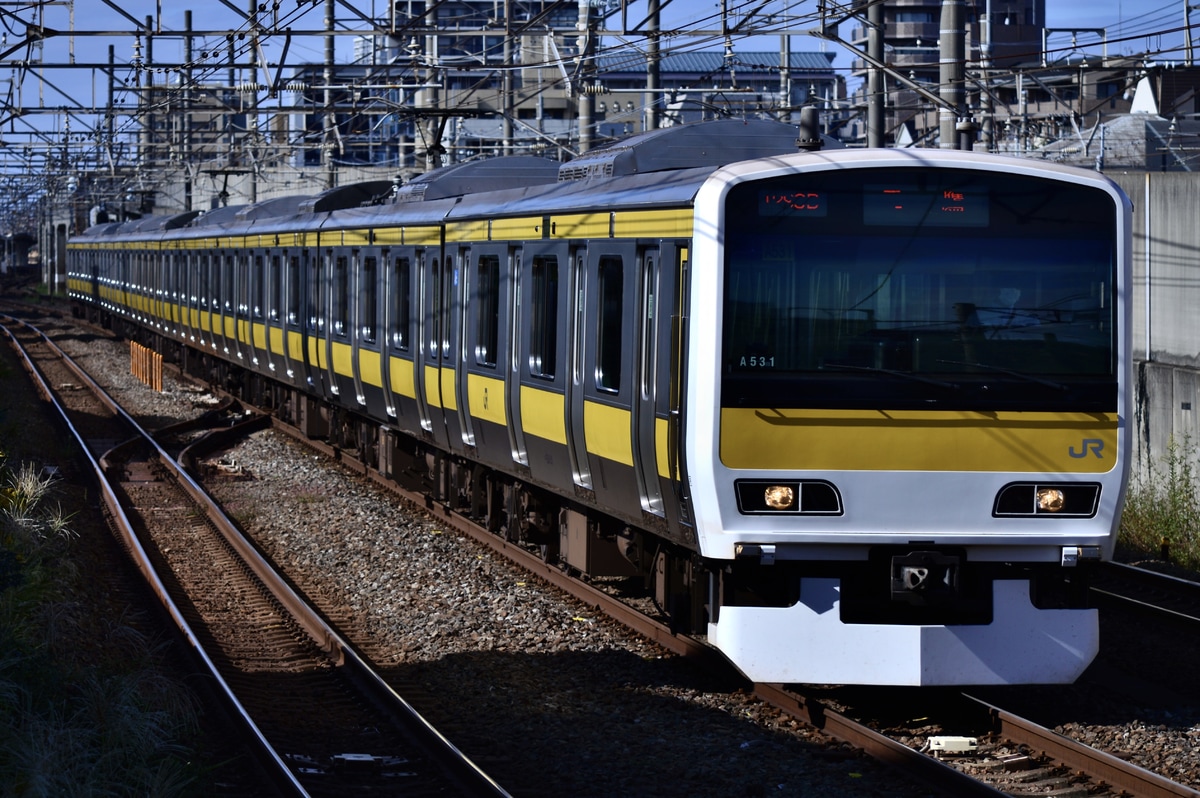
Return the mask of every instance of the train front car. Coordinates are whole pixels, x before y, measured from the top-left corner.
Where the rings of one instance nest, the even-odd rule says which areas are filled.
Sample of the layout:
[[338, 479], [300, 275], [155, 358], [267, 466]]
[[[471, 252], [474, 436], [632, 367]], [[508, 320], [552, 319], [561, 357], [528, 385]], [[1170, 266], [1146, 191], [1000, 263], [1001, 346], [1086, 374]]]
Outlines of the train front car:
[[1098, 651], [1098, 614], [1086, 606], [1083, 585], [1088, 563], [1111, 557], [1128, 470], [1130, 399], [1130, 202], [1113, 183], [1095, 173], [1006, 158], [954, 152], [848, 150], [739, 163], [711, 176], [697, 197], [687, 357], [686, 456], [701, 551], [716, 567], [708, 637], [751, 679], [767, 682], [922, 685], [1073, 682]]

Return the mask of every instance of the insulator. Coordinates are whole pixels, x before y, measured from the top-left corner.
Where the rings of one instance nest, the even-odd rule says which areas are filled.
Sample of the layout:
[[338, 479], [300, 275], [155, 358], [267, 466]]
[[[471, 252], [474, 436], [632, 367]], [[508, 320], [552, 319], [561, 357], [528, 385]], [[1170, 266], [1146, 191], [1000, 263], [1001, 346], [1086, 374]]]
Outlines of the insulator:
[[605, 85], [598, 83], [593, 83], [582, 86], [582, 92], [589, 95], [603, 95], [611, 93], [611, 90]]

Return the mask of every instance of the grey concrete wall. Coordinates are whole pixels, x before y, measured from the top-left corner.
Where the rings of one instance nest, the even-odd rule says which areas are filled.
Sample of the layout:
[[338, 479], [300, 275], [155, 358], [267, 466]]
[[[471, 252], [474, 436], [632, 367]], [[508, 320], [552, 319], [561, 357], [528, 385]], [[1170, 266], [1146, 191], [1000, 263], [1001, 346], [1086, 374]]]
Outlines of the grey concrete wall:
[[1173, 437], [1181, 446], [1186, 440], [1192, 444], [1193, 465], [1200, 467], [1198, 424], [1200, 409], [1200, 173], [1108, 173], [1129, 196], [1134, 205], [1133, 280], [1133, 350], [1136, 386], [1134, 424], [1136, 428], [1135, 475], [1145, 476], [1151, 464], [1161, 462]]

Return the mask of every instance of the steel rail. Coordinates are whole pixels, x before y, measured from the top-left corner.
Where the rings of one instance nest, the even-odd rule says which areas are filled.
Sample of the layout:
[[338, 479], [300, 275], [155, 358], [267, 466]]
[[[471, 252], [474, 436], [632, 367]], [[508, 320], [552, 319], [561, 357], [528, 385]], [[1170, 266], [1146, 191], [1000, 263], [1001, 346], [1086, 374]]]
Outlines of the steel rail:
[[992, 717], [998, 732], [1006, 738], [1042, 752], [1063, 765], [1103, 780], [1115, 788], [1141, 798], [1200, 798], [1200, 791], [1173, 781], [1130, 762], [1075, 741], [1059, 733], [997, 707], [982, 699], [965, 694], [965, 697], [983, 707]]
[[[749, 684], [724, 656], [707, 644], [690, 636], [673, 633], [669, 627], [606, 593], [577, 579], [533, 553], [494, 534], [452, 508], [425, 495], [402, 487], [375, 469], [365, 465], [350, 453], [321, 441], [308, 438], [298, 429], [272, 416], [272, 426], [304, 445], [321, 452], [374, 481], [411, 504], [422, 509], [478, 542], [503, 555], [532, 574], [602, 612], [633, 631], [671, 652], [692, 660], [727, 680]], [[773, 684], [753, 684], [751, 688], [759, 698], [837, 740], [851, 745], [879, 761], [902, 769], [935, 789], [948, 795], [995, 798], [1003, 793], [936, 759], [893, 740], [810, 699]]]
[[[6, 325], [0, 325], [13, 347], [22, 358], [39, 391], [55, 410], [91, 466], [105, 505], [112, 518], [118, 533], [138, 568], [215, 684], [217, 690], [255, 744], [258, 753], [273, 765], [269, 774], [279, 788], [288, 790], [297, 795], [308, 795], [296, 776], [279, 755], [233, 692], [163, 583], [133, 527], [99, 459], [92, 454], [83, 435], [72, 422], [65, 408], [56, 398], [27, 351]], [[119, 413], [123, 413], [102, 389], [35, 326], [3, 315], [12, 322], [19, 323], [35, 333], [57, 353], [77, 376], [97, 392], [97, 397]]]
[[[427, 753], [455, 771], [466, 795], [508, 797], [508, 793], [460, 750], [387, 683], [353, 645], [344, 639], [269, 563], [185, 468], [99, 385], [41, 331], [26, 322], [20, 322], [43, 340], [94, 395], [153, 447], [160, 463], [171, 472], [183, 489], [201, 507], [212, 524], [275, 597], [323, 650], [329, 653], [349, 677], [382, 706], [395, 707], [431, 741]], [[81, 433], [74, 428], [64, 408], [55, 399], [30, 358], [10, 331], [0, 326], [23, 356], [42, 393], [53, 403], [76, 440], [84, 450], [103, 489], [107, 506], [120, 523], [121, 536], [136, 554], [139, 567], [229, 701], [266, 756], [273, 762], [284, 787], [300, 795], [309, 794], [255, 723], [217, 669], [156, 574], [109, 481], [103, 461], [92, 456]], [[233, 427], [218, 431], [224, 436], [242, 436], [265, 425], [264, 417], [256, 413]], [[188, 448], [196, 451], [203, 439]]]

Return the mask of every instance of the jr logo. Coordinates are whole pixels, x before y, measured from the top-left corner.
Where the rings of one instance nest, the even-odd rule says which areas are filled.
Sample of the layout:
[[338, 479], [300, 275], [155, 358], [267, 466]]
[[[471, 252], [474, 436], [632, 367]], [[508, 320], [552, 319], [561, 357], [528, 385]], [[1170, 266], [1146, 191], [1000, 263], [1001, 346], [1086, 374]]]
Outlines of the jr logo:
[[1099, 439], [1084, 439], [1078, 452], [1073, 446], [1069, 448], [1069, 453], [1072, 458], [1080, 459], [1088, 456], [1089, 452], [1097, 458], [1102, 460], [1102, 451], [1104, 447], [1104, 442]]

